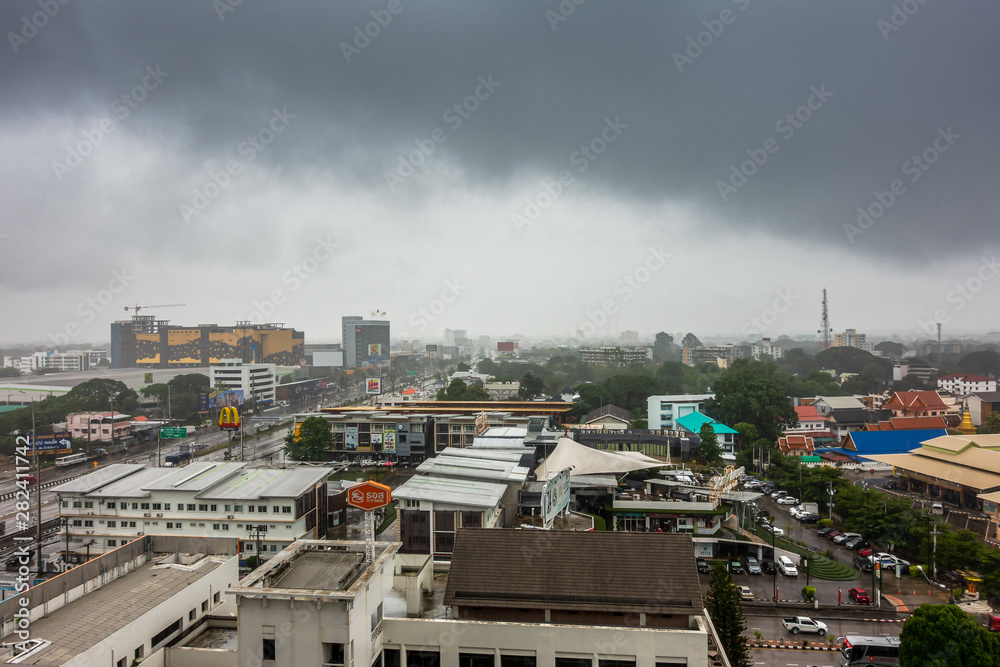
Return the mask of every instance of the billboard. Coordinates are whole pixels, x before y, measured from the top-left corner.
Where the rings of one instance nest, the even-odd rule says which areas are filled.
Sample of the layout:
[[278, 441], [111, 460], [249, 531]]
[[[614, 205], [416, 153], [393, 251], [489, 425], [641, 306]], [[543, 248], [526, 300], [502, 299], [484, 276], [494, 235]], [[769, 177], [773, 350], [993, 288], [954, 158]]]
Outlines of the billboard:
[[144, 373], [144, 383], [147, 384], [153, 384], [153, 373]]
[[313, 352], [313, 366], [318, 367], [325, 367], [342, 368], [344, 365], [344, 350], [318, 350]]
[[50, 454], [67, 454], [72, 452], [71, 432], [56, 432], [58, 433], [37, 435], [32, 439], [29, 435], [28, 442], [33, 445], [29, 451]]
[[368, 344], [368, 356], [371, 357], [375, 356], [376, 357], [381, 356], [382, 352], [381, 349], [383, 345], [375, 343], [377, 344]]
[[544, 521], [548, 523], [557, 515], [568, 506], [570, 499], [570, 469], [564, 469], [546, 482], [542, 492], [541, 504]]
[[369, 395], [377, 395], [381, 394], [381, 378], [368, 378], [366, 385], [366, 393]]
[[202, 410], [202, 394], [205, 394], [205, 403], [206, 407], [204, 411], [226, 407], [242, 406], [244, 399], [244, 394], [243, 390], [222, 390], [199, 394], [199, 410]]
[[345, 450], [356, 451], [358, 450], [358, 426], [356, 425], [352, 426], [348, 425], [345, 431]]
[[382, 451], [388, 453], [395, 453], [396, 449], [396, 430], [386, 428], [383, 433], [383, 442]]
[[373, 450], [375, 445], [381, 445], [383, 442], [383, 433], [372, 433], [370, 438]]

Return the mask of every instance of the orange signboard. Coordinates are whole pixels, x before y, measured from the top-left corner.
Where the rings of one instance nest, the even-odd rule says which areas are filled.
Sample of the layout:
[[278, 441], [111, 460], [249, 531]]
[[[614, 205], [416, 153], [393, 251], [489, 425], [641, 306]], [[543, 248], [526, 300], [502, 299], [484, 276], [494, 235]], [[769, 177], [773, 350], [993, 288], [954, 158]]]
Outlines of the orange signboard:
[[347, 489], [347, 504], [360, 509], [368, 511], [387, 506], [391, 501], [391, 490], [389, 486], [385, 485], [370, 480]]

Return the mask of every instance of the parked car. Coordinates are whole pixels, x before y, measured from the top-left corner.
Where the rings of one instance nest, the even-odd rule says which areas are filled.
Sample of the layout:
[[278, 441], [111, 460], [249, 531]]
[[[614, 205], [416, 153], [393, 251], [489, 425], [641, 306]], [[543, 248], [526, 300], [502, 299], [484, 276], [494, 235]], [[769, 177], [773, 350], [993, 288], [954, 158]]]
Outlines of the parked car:
[[806, 513], [799, 516], [800, 520], [804, 523], [818, 523], [821, 519], [820, 515], [815, 513]]
[[871, 572], [873, 569], [873, 562], [868, 558], [861, 555], [856, 555], [852, 561], [853, 566], [863, 572]]
[[711, 568], [705, 560], [701, 559], [697, 559], [696, 562], [697, 569], [699, 573], [711, 573]]
[[944, 509], [942, 503], [936, 502], [932, 504], [930, 512], [931, 515], [938, 516], [942, 516], [944, 513]]
[[858, 555], [866, 558], [872, 555], [873, 551], [872, 547], [865, 547], [858, 550]]
[[864, 604], [871, 604], [871, 599], [867, 592], [862, 588], [849, 588], [849, 599], [855, 603]]
[[739, 591], [741, 599], [745, 601], [754, 601], [754, 596], [751, 590], [748, 586], [742, 585], [737, 587]]
[[832, 532], [838, 530], [830, 526], [825, 528], [820, 528], [816, 533], [821, 537], [826, 537]]
[[782, 496], [777, 499], [777, 504], [782, 505], [796, 505], [799, 501], [794, 497], [785, 495], [787, 496]]
[[746, 569], [749, 574], [754, 575], [761, 575], [762, 572], [760, 564], [755, 557], [751, 556], [746, 558]]
[[784, 531], [782, 528], [774, 526], [766, 526], [766, 530], [776, 536], [784, 536]]
[[782, 497], [787, 495], [787, 491], [779, 490], [772, 493], [771, 494], [771, 498], [776, 500]]
[[856, 538], [861, 538], [862, 536], [857, 533], [841, 533], [833, 538], [834, 543], [839, 544], [845, 544], [846, 542]]
[[737, 560], [733, 560], [730, 564], [730, 569], [731, 573], [736, 574], [744, 574], [744, 570], [742, 564]]
[[849, 550], [857, 550], [864, 547], [868, 546], [868, 542], [862, 538], [854, 538], [844, 543], [844, 546]]
[[898, 564], [905, 572], [910, 566], [910, 562], [890, 554], [886, 554], [880, 559], [883, 568], [895, 568]]
[[776, 569], [773, 561], [768, 561], [766, 560], [761, 562], [761, 567], [764, 574], [772, 575], [776, 573]]
[[824, 536], [832, 540], [836, 538], [838, 536], [842, 534], [842, 531], [841, 531], [837, 529], [833, 529]]

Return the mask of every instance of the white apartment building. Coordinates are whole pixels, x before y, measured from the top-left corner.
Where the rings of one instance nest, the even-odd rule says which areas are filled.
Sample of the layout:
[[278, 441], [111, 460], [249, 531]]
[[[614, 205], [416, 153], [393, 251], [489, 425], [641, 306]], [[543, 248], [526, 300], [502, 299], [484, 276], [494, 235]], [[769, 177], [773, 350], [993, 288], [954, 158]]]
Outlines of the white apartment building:
[[65, 352], [51, 351], [42, 351], [19, 357], [4, 356], [4, 366], [19, 369], [25, 374], [41, 368], [48, 368], [66, 372], [75, 372], [88, 370], [102, 358], [103, 351], [69, 351]]
[[322, 467], [251, 468], [247, 463], [226, 463], [204, 461], [183, 467], [159, 468], [136, 464], [113, 464], [56, 487], [59, 517], [64, 523], [60, 537], [64, 542], [64, 559], [71, 562], [79, 559], [82, 553], [101, 554], [143, 535], [163, 535], [240, 538], [245, 556], [257, 555], [266, 559], [300, 537], [315, 538], [325, 536], [329, 522], [326, 478], [333, 469]]
[[276, 364], [245, 364], [239, 359], [222, 359], [218, 365], [210, 367], [210, 385], [213, 389], [220, 386], [229, 390], [243, 390], [244, 404], [250, 403], [263, 406], [273, 405], [275, 398], [275, 389], [277, 385], [276, 370]]
[[755, 360], [759, 360], [762, 355], [766, 355], [776, 360], [782, 358], [782, 347], [772, 344], [771, 338], [764, 338], [759, 342], [751, 345], [751, 355]]
[[714, 398], [714, 394], [687, 394], [685, 395], [665, 395], [651, 396], [647, 398], [647, 416], [648, 428], [652, 430], [666, 429], [677, 430], [676, 419], [696, 411], [705, 414], [705, 401], [710, 398]]
[[971, 374], [951, 374], [937, 378], [937, 386], [938, 390], [950, 393], [956, 396], [963, 396], [977, 392], [993, 392], [997, 391], [997, 379]]

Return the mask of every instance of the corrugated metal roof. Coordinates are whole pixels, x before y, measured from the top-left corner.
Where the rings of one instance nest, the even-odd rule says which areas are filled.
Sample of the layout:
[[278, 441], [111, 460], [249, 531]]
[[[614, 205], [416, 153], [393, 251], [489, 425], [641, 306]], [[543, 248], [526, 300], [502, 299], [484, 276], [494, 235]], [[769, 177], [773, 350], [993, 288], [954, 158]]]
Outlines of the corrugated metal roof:
[[333, 468], [298, 467], [294, 468], [248, 468], [202, 492], [197, 495], [199, 499], [222, 500], [253, 500], [267, 498], [294, 498], [301, 495], [332, 473]]
[[57, 486], [52, 491], [63, 494], [85, 494], [118, 479], [132, 474], [144, 468], [144, 464], [112, 464], [78, 478]]
[[126, 497], [137, 498], [149, 497], [150, 493], [144, 486], [155, 482], [173, 469], [155, 468], [148, 468], [144, 467], [127, 476], [102, 486], [87, 493], [86, 497], [107, 498], [122, 498]]
[[314, 591], [341, 591], [349, 588], [354, 579], [348, 576], [360, 564], [364, 562], [364, 554], [356, 552], [330, 551], [311, 551], [298, 554], [290, 563], [287, 571], [271, 584], [270, 588], [292, 589]]
[[417, 467], [417, 472], [448, 477], [467, 477], [507, 482], [523, 482], [527, 477], [529, 470], [520, 467], [514, 462], [493, 460], [449, 455], [447, 456], [440, 455], [424, 461]]
[[485, 449], [448, 447], [438, 454], [438, 456], [455, 456], [473, 459], [480, 459], [511, 462], [515, 463], [519, 462], [525, 453], [534, 453], [534, 448], [519, 447], [511, 449], [501, 449], [483, 448]]
[[238, 473], [246, 464], [242, 463], [229, 463], [203, 461], [193, 462], [186, 466], [167, 468], [161, 468], [165, 473], [162, 478], [145, 486], [148, 491], [203, 491], [223, 480]]
[[428, 476], [415, 476], [393, 491], [393, 497], [398, 499], [421, 500], [462, 506], [485, 507], [497, 507], [507, 487], [503, 484]]

